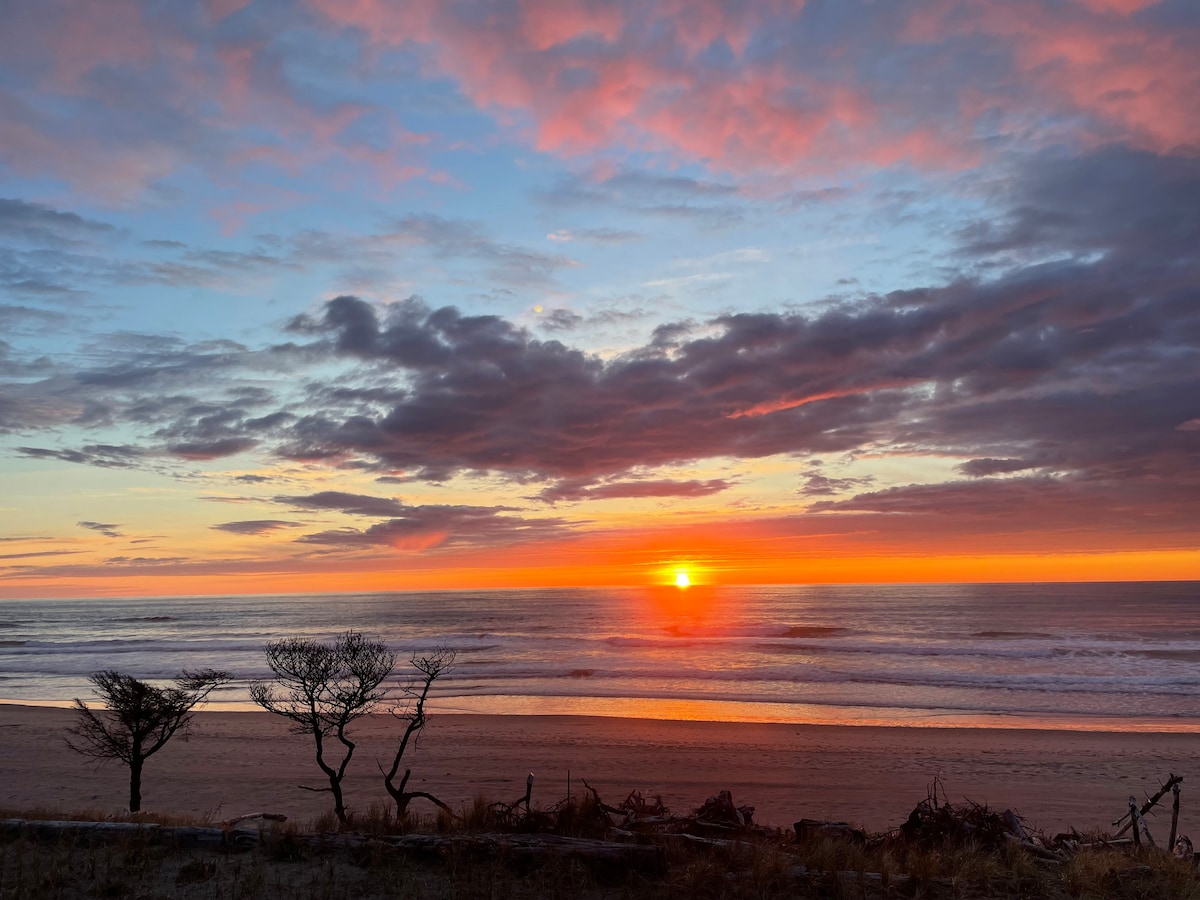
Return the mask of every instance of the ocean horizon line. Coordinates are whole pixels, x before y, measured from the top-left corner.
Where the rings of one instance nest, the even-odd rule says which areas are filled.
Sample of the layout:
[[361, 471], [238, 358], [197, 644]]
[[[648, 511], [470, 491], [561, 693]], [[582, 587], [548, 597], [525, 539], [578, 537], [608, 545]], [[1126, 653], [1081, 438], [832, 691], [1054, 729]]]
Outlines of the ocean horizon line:
[[1047, 585], [1200, 584], [1200, 577], [1195, 578], [1079, 579], [1020, 579], [953, 581], [901, 580], [754, 582], [694, 582], [684, 588], [668, 582], [647, 582], [606, 585], [547, 585], [492, 587], [398, 588], [353, 591], [263, 591], [174, 594], [121, 594], [42, 596], [0, 596], [0, 602], [19, 602], [160, 601], [275, 597], [279, 598], [324, 597], [328, 596], [363, 597], [398, 594], [461, 594], [527, 592], [549, 592], [563, 590], [647, 590], [702, 591], [711, 589], [766, 588], [874, 587], [1034, 586]]

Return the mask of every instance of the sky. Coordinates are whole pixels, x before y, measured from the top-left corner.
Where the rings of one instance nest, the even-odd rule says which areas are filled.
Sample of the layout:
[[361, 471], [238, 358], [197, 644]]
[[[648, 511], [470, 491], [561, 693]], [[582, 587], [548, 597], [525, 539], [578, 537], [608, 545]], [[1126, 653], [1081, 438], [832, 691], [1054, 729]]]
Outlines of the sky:
[[200, 2], [8, 0], [0, 19], [0, 597], [171, 595], [672, 583], [681, 569], [696, 583], [1200, 579], [1200, 53], [1200, 6], [1192, 0], [493, 0], [207, 0]]

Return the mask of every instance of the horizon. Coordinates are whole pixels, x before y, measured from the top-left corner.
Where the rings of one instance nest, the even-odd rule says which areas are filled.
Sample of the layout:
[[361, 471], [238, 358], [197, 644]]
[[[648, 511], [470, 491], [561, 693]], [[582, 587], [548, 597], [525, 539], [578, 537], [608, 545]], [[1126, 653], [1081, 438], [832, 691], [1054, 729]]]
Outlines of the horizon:
[[65, 0], [17, 0], [0, 15], [0, 597], [26, 599], [652, 586], [683, 579], [702, 585], [1059, 583], [1200, 580], [1200, 38], [1200, 8], [1183, 0], [927, 0], [918, 4], [585, 0], [466, 3], [217, 0], [166, 9], [141, 0], [83, 7]]
[[696, 582], [683, 586], [671, 582], [588, 585], [573, 584], [494, 587], [397, 588], [368, 590], [296, 592], [287, 591], [247, 592], [238, 593], [225, 591], [193, 594], [97, 594], [86, 596], [64, 594], [0, 597], [0, 603], [57, 600], [70, 602], [115, 601], [159, 601], [277, 597], [281, 598], [372, 597], [407, 594], [544, 592], [561, 591], [598, 591], [649, 592], [677, 597], [686, 601], [689, 592], [701, 594], [715, 590], [728, 590], [742, 588], [812, 588], [832, 587], [855, 588], [886, 587], [980, 587], [1077, 585], [1200, 584], [1200, 579], [1163, 578], [1159, 579], [1105, 579], [1045, 581], [1018, 579], [986, 581], [825, 581], [803, 582]]

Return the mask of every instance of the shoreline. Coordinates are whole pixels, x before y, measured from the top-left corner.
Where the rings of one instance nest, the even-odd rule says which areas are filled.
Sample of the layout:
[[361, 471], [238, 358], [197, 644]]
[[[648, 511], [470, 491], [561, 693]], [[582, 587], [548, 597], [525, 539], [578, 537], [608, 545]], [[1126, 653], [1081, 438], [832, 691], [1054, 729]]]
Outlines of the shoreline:
[[[1045, 831], [1106, 827], [1123, 812], [1129, 796], [1152, 792], [1170, 772], [1186, 776], [1200, 771], [1200, 743], [1190, 734], [896, 726], [723, 722], [552, 715], [488, 715], [433, 712], [420, 742], [404, 759], [413, 772], [410, 788], [428, 791], [458, 809], [478, 797], [509, 802], [524, 794], [526, 775], [535, 773], [534, 804], [551, 805], [588, 782], [613, 806], [635, 789], [648, 798], [659, 794], [670, 808], [685, 813], [722, 789], [731, 791], [736, 804], [756, 807], [755, 821], [784, 828], [802, 817], [847, 821], [877, 832], [900, 824], [937, 778], [951, 803], [970, 801], [1014, 809]], [[254, 811], [280, 812], [300, 821], [315, 819], [330, 807], [328, 795], [299, 790], [298, 784], [321, 785], [310, 738], [289, 733], [286, 722], [261, 711], [233, 712], [198, 711], [191, 734], [177, 736], [146, 764], [143, 788], [145, 810], [223, 819]], [[15, 809], [122, 811], [127, 793], [127, 772], [115, 762], [100, 767], [67, 749], [63, 739], [73, 713], [63, 708], [0, 703], [0, 806]], [[356, 722], [351, 737], [359, 744], [344, 784], [349, 807], [358, 814], [386, 800], [375, 762], [390, 760], [400, 728], [390, 716], [378, 715]], [[1180, 832], [1200, 829], [1200, 803], [1190, 804], [1185, 780]], [[426, 815], [433, 808], [418, 801], [413, 810]]]
[[[1200, 735], [1200, 720], [1168, 717], [1103, 717], [1079, 714], [1050, 716], [1033, 713], [965, 712], [953, 710], [919, 712], [893, 708], [841, 707], [812, 704], [772, 704], [741, 701], [543, 696], [478, 695], [459, 697], [442, 695], [430, 715], [453, 716], [492, 716], [503, 718], [573, 717], [646, 721], [671, 721], [717, 723], [735, 725], [783, 725], [788, 726], [923, 729], [963, 731], [1032, 731], [1058, 733]], [[248, 701], [210, 702], [201, 711], [211, 714], [263, 713], [263, 709]], [[72, 709], [74, 700], [32, 700], [0, 697], [0, 706]], [[737, 714], [741, 709], [767, 709], [776, 714]]]

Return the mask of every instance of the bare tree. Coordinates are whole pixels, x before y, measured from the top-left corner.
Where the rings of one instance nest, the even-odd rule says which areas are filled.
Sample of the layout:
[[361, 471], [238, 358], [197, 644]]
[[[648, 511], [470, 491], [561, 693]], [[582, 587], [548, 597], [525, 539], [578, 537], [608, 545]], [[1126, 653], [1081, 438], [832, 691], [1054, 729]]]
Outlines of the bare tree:
[[141, 778], [145, 761], [160, 749], [181, 728], [186, 729], [192, 719], [194, 707], [206, 699], [214, 689], [233, 680], [227, 672], [207, 669], [195, 672], [183, 671], [174, 680], [174, 686], [158, 687], [110, 669], [94, 673], [88, 678], [106, 708], [96, 712], [78, 697], [73, 701], [78, 722], [67, 731], [75, 737], [66, 741], [70, 748], [101, 763], [114, 759], [123, 762], [130, 770], [129, 810], [137, 813], [141, 806]]
[[449, 813], [453, 813], [447, 804], [425, 791], [407, 791], [406, 787], [411, 774], [411, 769], [406, 768], [398, 786], [394, 783], [409, 744], [415, 744], [426, 724], [426, 701], [434, 681], [452, 671], [457, 652], [449, 648], [442, 647], [425, 656], [420, 656], [414, 653], [410, 662], [420, 675], [404, 685], [403, 692], [408, 701], [389, 710], [390, 714], [406, 723], [405, 729], [389, 770], [384, 773], [385, 787], [396, 804], [397, 819], [403, 819], [412, 800], [418, 798], [426, 799]]
[[[265, 650], [268, 665], [274, 673], [273, 681], [252, 681], [249, 692], [254, 702], [268, 711], [289, 719], [294, 733], [311, 735], [315, 742], [317, 764], [330, 782], [328, 788], [301, 787], [307, 790], [331, 792], [335, 813], [343, 826], [349, 824], [341, 784], [356, 746], [347, 735], [347, 727], [355, 720], [371, 712], [388, 692], [380, 686], [395, 668], [395, 655], [381, 642], [369, 640], [359, 633], [348, 631], [329, 643], [303, 638], [289, 638], [267, 643]], [[345, 748], [340, 760], [326, 760], [327, 740], [331, 735]]]

